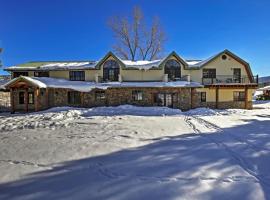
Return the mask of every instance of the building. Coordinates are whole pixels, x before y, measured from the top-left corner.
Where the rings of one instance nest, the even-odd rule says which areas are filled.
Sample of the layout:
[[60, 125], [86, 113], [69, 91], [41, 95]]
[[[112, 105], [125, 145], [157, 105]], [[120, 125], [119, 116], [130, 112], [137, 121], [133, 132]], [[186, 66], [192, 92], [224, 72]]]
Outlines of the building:
[[37, 111], [56, 106], [73, 106], [82, 107], [105, 106], [114, 106], [124, 104], [130, 104], [142, 106], [166, 106], [186, 110], [197, 107], [224, 108], [239, 108], [252, 109], [252, 95], [258, 85], [258, 76], [253, 76], [252, 72], [248, 63], [228, 50], [225, 50], [205, 60], [186, 60], [178, 55], [175, 51], [171, 53], [163, 59], [151, 61], [136, 61], [122, 60], [110, 52], [98, 61], [77, 61], [61, 62], [57, 61], [47, 62], [30, 62], [7, 68], [6, 70], [11, 73], [12, 80], [5, 84], [5, 88], [10, 90], [11, 96], [11, 111]]

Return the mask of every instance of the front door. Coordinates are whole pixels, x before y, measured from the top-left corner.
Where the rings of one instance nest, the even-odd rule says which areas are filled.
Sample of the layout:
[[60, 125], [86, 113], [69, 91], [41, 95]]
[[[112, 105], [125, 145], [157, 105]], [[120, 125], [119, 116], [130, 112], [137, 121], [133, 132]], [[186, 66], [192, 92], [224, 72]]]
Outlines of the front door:
[[173, 107], [173, 99], [175, 95], [171, 93], [158, 93], [157, 97], [158, 105], [160, 106]]

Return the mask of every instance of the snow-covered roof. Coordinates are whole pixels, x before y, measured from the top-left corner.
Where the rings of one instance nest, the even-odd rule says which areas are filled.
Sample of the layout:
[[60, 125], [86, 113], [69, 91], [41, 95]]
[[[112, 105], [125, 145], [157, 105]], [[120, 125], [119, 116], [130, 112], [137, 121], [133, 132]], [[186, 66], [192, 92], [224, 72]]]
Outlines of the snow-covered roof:
[[154, 67], [158, 67], [161, 61], [162, 60], [155, 60], [151, 61], [145, 60], [134, 61], [128, 60], [121, 60], [125, 65], [128, 68], [134, 68], [147, 70], [152, 68]]
[[20, 76], [10, 81], [3, 86], [7, 88], [14, 83], [20, 80], [24, 80], [40, 88], [61, 88], [72, 89], [78, 91], [84, 92], [88, 92], [94, 89], [106, 89], [116, 87], [114, 88], [121, 87], [203, 87], [200, 83], [194, 82], [181, 81], [169, 82], [109, 82], [101, 83], [82, 81], [71, 81], [63, 79], [54, 78], [42, 77], [32, 77]]
[[183, 64], [186, 69], [198, 69], [200, 68], [220, 55], [224, 53], [228, 54], [233, 57], [234, 57], [241, 62], [247, 67], [252, 77], [252, 74], [250, 69], [249, 64], [229, 51], [225, 50], [208, 58], [203, 60], [190, 60], [181, 58], [177, 53], [173, 52], [169, 54], [162, 59], [149, 61], [150, 60], [141, 60], [135, 61], [127, 60], [123, 60], [114, 55], [111, 51], [108, 54], [98, 61], [46, 61], [30, 62], [10, 67], [4, 70], [10, 71], [15, 70], [69, 70], [92, 69], [100, 69], [101, 64], [106, 61], [106, 59], [112, 56], [125, 68], [129, 69], [148, 70], [154, 68], [158, 68], [171, 56], [175, 57]]
[[257, 89], [257, 91], [265, 91], [270, 90], [270, 86], [265, 86], [265, 87]]
[[13, 66], [9, 67], [8, 70], [18, 70], [16, 69], [23, 70], [56, 70], [75, 69], [91, 69], [95, 68], [97, 62], [95, 61], [58, 61], [60, 62], [52, 61], [53, 62], [47, 61], [43, 61], [45, 62], [31, 62], [25, 63], [21, 65]]

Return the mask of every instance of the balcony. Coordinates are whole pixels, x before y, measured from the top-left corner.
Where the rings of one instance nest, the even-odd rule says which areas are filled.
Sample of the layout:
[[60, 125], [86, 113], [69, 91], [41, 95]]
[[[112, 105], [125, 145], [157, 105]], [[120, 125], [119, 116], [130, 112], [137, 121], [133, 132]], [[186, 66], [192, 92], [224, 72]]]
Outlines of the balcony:
[[256, 76], [251, 77], [251, 81], [250, 78], [247, 76], [245, 76], [237, 77], [233, 75], [218, 75], [214, 78], [202, 78], [202, 84], [206, 85], [223, 84], [258, 84], [258, 75]]

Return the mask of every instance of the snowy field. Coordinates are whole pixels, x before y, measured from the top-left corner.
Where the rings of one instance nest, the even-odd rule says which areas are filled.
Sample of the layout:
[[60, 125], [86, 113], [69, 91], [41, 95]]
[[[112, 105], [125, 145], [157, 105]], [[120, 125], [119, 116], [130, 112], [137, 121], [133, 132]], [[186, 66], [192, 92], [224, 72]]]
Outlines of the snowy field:
[[173, 109], [157, 107], [147, 108], [128, 106], [86, 109], [62, 108], [54, 108], [44, 112], [40, 112], [23, 115], [0, 114], [0, 199], [136, 199], [270, 199], [270, 102], [256, 102], [254, 110], [241, 110], [231, 109], [225, 110], [197, 109], [185, 112]]

